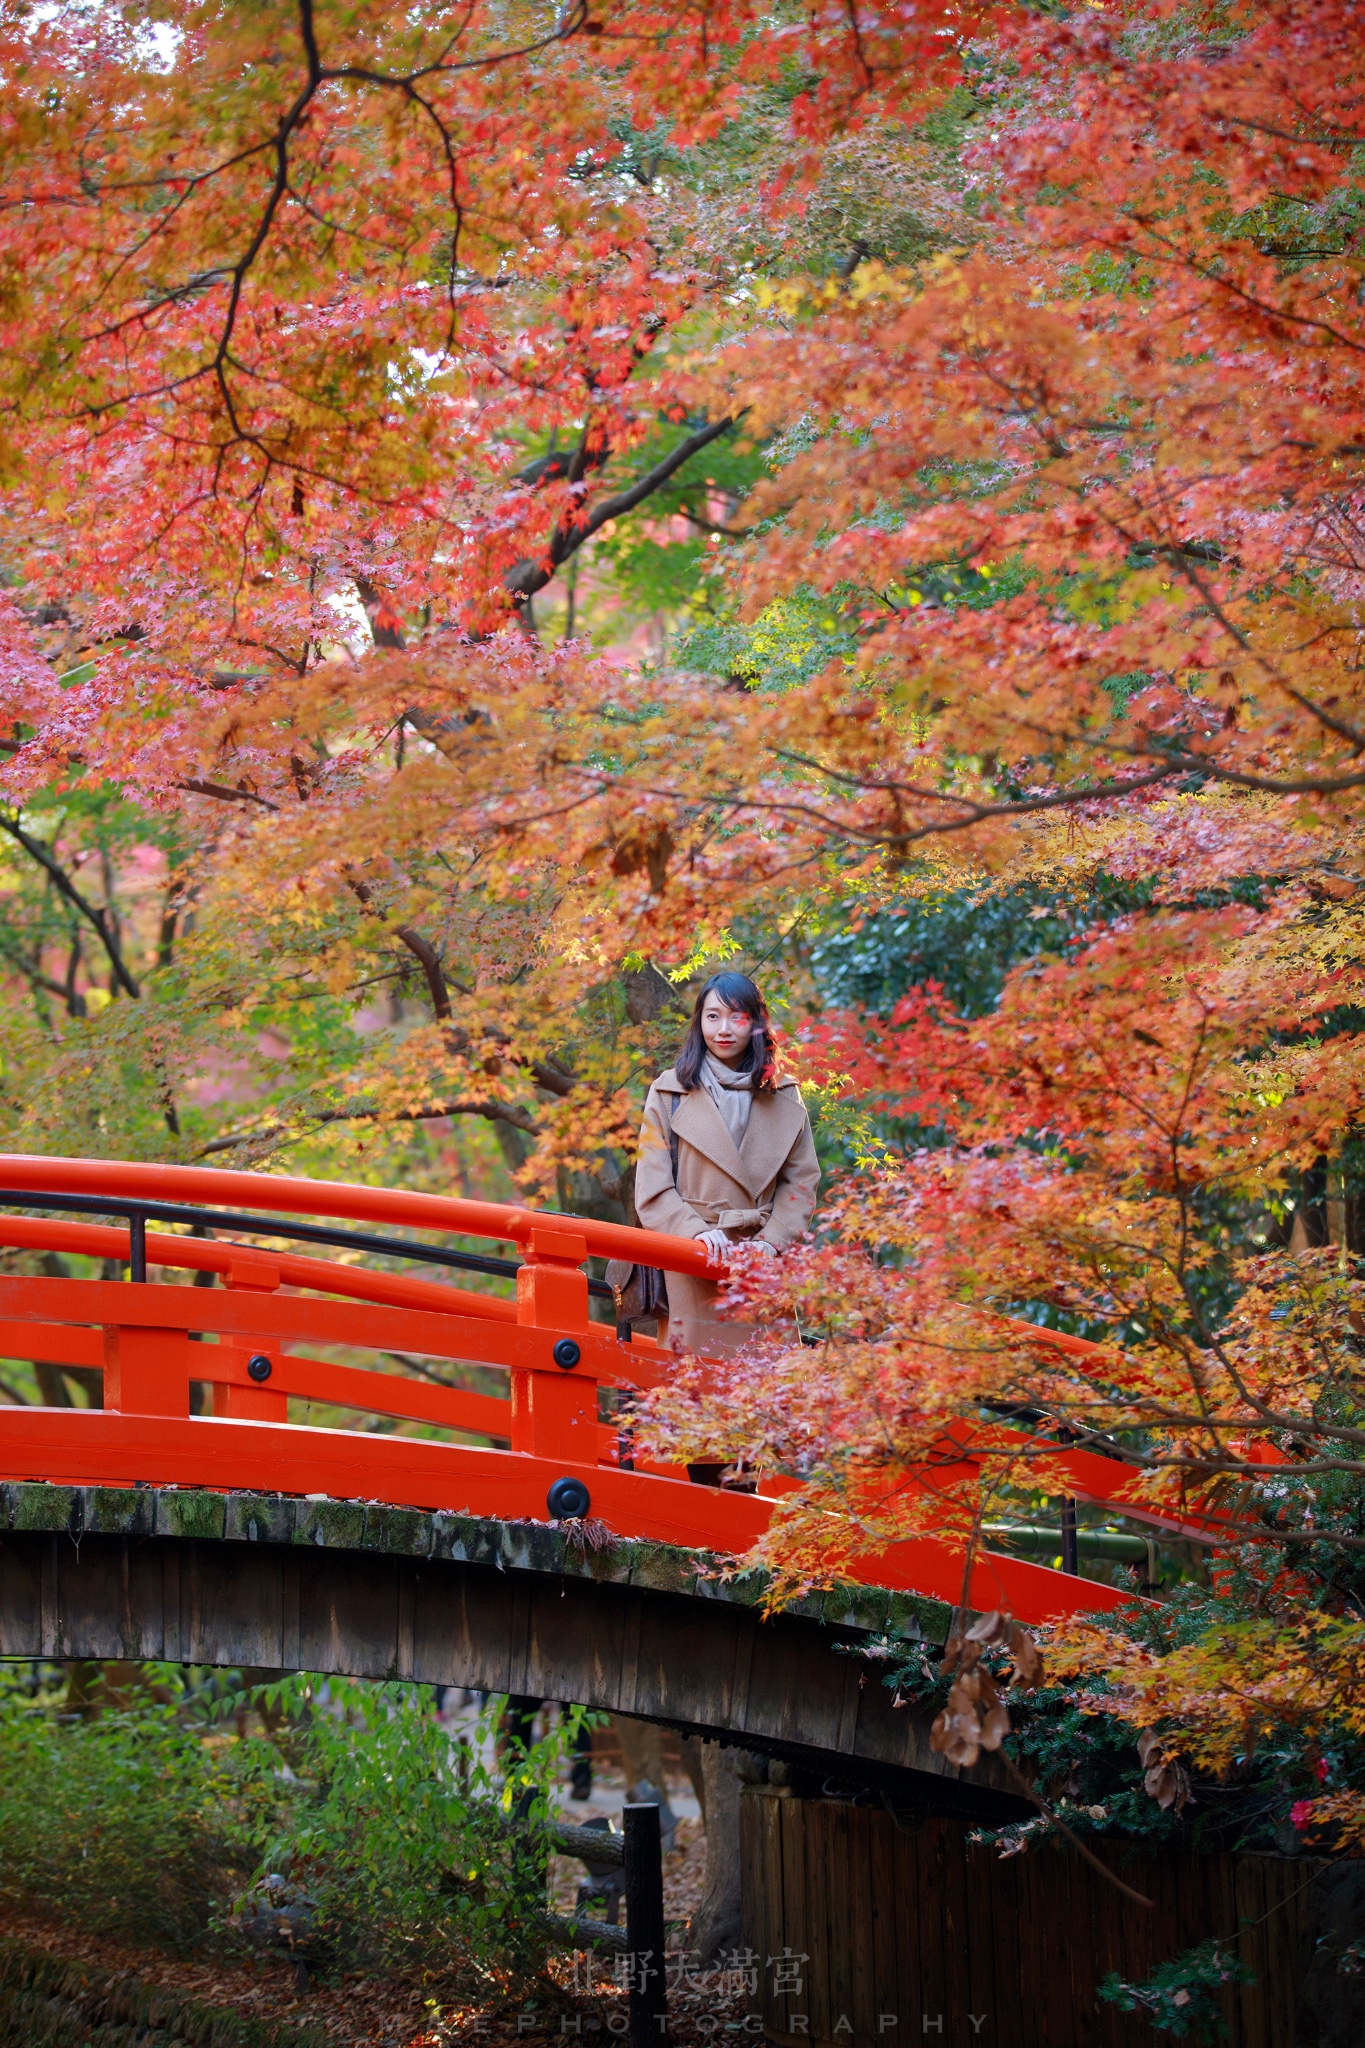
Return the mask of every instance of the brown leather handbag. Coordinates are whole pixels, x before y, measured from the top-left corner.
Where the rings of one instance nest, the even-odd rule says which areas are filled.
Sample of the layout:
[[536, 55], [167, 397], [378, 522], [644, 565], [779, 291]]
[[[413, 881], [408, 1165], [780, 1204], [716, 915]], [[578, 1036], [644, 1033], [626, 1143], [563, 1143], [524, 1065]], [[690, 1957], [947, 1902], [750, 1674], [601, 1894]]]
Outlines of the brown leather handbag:
[[668, 1300], [665, 1274], [661, 1269], [615, 1260], [606, 1265], [606, 1278], [614, 1293], [618, 1336], [627, 1342], [632, 1326], [636, 1322], [668, 1315]]

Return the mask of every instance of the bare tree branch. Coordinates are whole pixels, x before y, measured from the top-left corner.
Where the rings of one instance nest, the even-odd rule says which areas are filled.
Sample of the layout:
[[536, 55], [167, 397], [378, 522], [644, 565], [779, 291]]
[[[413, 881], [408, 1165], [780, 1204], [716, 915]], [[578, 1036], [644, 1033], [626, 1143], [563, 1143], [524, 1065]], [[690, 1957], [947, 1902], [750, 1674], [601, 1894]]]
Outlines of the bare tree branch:
[[201, 1158], [259, 1143], [278, 1141], [291, 1144], [309, 1135], [314, 1127], [356, 1121], [378, 1121], [400, 1123], [434, 1121], [450, 1116], [471, 1115], [509, 1124], [532, 1135], [538, 1135], [540, 1127], [529, 1111], [491, 1099], [465, 1098], [424, 1109], [388, 1111], [362, 1105], [346, 1109], [301, 1112], [298, 1129], [284, 1123], [224, 1136], [201, 1147], [194, 1156]]
[[520, 608], [525, 606], [535, 593], [547, 586], [562, 565], [609, 520], [626, 515], [659, 489], [694, 455], [718, 439], [746, 415], [742, 412], [713, 422], [691, 434], [632, 485], [599, 501], [592, 510], [580, 516], [568, 513], [551, 536], [545, 556], [537, 560], [526, 559], [516, 565], [504, 579], [504, 585]]
[[279, 812], [279, 805], [251, 790], [231, 787], [220, 783], [192, 778], [187, 778], [176, 783], [175, 787], [183, 791], [205, 795], [221, 800], [256, 804], [272, 812]]
[[452, 1013], [450, 995], [439, 957], [431, 943], [410, 926], [397, 927], [396, 935], [422, 964], [437, 1021], [449, 1023]]
[[140, 987], [127, 968], [106, 909], [91, 903], [75, 885], [60, 864], [40, 842], [24, 831], [17, 821], [0, 814], [0, 827], [20, 845], [48, 874], [58, 891], [96, 931], [104, 948], [117, 982], [133, 1000], [140, 998]]

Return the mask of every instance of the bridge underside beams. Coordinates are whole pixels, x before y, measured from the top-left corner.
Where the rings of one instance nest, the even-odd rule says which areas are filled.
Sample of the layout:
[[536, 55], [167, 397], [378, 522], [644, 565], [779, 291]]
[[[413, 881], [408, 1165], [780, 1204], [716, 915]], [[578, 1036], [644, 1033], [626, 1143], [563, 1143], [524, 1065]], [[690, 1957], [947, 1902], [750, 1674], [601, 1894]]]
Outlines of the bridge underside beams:
[[[764, 1621], [751, 1606], [587, 1576], [458, 1560], [405, 1556], [293, 1539], [269, 1521], [295, 1502], [261, 1502], [258, 1519], [233, 1518], [244, 1540], [12, 1527], [0, 1536], [0, 1655], [12, 1658], [161, 1660], [211, 1666], [252, 1666], [410, 1680], [557, 1699], [656, 1720], [784, 1758], [934, 1811], [1002, 1819], [1020, 1806], [978, 1770], [969, 1783], [928, 1748], [929, 1716], [916, 1707], [896, 1708], [876, 1666], [853, 1653], [867, 1635], [787, 1615]], [[155, 1502], [144, 1492], [144, 1515], [155, 1525]]]

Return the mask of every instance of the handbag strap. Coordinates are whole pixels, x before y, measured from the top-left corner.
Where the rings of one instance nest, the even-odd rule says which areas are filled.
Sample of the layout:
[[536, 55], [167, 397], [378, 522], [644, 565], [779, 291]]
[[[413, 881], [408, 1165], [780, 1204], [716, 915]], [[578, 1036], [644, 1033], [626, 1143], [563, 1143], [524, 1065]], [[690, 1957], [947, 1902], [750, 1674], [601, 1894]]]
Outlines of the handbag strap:
[[[673, 1128], [673, 1117], [676, 1099], [669, 1093], [660, 1090], [659, 1100], [661, 1111], [665, 1114], [666, 1131], [669, 1148], [673, 1183], [676, 1190], [679, 1161], [679, 1140]], [[664, 1111], [664, 1104], [669, 1106]]]

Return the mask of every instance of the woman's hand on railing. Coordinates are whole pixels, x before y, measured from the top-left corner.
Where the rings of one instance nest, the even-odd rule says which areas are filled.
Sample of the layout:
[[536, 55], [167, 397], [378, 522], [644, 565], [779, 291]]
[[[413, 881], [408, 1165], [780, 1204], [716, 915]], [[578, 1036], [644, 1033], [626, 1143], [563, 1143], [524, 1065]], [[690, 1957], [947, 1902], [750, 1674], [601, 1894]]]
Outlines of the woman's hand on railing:
[[726, 1231], [718, 1226], [712, 1226], [700, 1233], [695, 1241], [705, 1246], [713, 1260], [727, 1260], [737, 1242], [743, 1248], [754, 1246], [770, 1256], [777, 1256], [777, 1248], [768, 1240], [758, 1237], [735, 1241], [730, 1239]]

